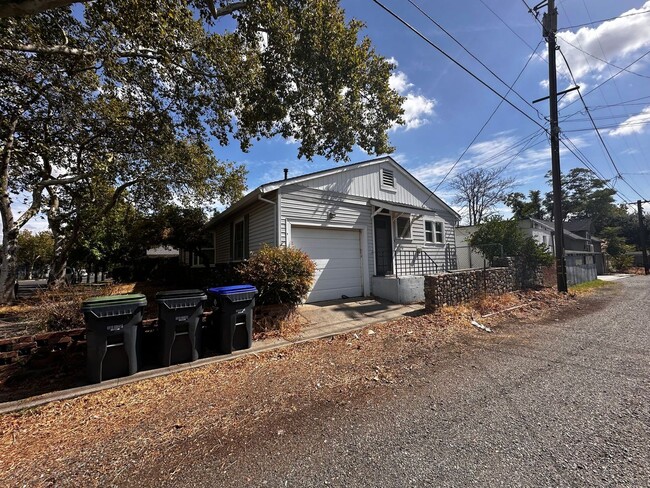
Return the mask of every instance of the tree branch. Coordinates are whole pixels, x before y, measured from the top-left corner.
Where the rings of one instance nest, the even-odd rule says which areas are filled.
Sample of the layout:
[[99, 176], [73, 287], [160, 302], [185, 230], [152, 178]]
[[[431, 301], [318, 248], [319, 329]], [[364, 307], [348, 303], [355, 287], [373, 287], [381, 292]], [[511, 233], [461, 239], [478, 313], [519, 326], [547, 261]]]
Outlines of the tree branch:
[[[31, 44], [18, 45], [8, 44], [0, 44], [0, 50], [18, 52], [24, 52], [38, 54], [58, 54], [87, 57], [96, 57], [99, 53], [93, 50], [70, 47], [66, 45], [58, 45], [46, 46]], [[134, 50], [119, 50], [114, 53], [119, 57], [130, 58], [160, 59], [160, 54], [151, 49], [142, 48]]]
[[[50, 9], [69, 6], [74, 3], [84, 3], [88, 0], [8, 0], [10, 1], [0, 3], [0, 18], [34, 15]], [[228, 5], [218, 8], [215, 5], [215, 0], [205, 0], [205, 3], [215, 19], [228, 15], [247, 6], [245, 1], [234, 2]]]

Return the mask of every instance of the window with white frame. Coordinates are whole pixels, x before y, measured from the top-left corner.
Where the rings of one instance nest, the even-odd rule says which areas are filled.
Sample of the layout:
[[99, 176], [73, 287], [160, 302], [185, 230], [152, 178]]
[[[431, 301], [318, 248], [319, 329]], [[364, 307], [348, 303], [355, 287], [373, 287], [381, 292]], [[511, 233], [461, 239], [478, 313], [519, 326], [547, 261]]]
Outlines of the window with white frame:
[[430, 243], [444, 243], [444, 222], [427, 220], [425, 222], [425, 242]]
[[397, 238], [404, 239], [411, 239], [411, 222], [409, 217], [397, 217], [396, 222]]

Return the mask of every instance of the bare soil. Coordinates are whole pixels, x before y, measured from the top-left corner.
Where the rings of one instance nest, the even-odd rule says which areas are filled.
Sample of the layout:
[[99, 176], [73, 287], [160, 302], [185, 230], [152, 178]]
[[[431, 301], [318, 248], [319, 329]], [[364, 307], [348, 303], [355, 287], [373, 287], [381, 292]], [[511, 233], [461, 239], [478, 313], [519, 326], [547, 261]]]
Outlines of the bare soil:
[[[459, 357], [469, 343], [502, 339], [521, 333], [537, 322], [597, 309], [599, 302], [588, 295], [560, 295], [548, 290], [485, 298], [471, 306], [449, 307], [435, 313], [374, 325], [356, 333], [330, 339], [295, 345], [282, 350], [261, 354], [124, 386], [0, 417], [0, 483], [4, 486], [40, 486], [63, 485], [99, 486], [127, 483], [130, 471], [148, 465], [156, 472], [164, 471], [166, 482], [173, 481], [175, 470], [195, 449], [225, 452], [225, 446], [237, 445], [241, 439], [253, 437], [282, 424], [281, 419], [296, 415], [317, 415], [319, 411], [350, 408], [352, 402], [391, 393], [388, 385], [412, 381], [420, 371], [433, 366], [444, 368], [449, 359]], [[495, 334], [488, 334], [469, 325], [472, 317], [495, 330]], [[526, 305], [482, 320], [481, 315], [522, 304]], [[223, 456], [223, 467], [228, 465], [228, 457]]]

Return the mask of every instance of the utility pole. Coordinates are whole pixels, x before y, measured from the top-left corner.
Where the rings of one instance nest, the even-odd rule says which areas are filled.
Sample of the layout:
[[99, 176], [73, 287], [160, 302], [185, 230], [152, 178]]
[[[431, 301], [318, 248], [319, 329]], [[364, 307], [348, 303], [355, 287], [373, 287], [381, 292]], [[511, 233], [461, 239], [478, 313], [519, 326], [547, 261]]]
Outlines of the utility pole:
[[[552, 173], [553, 203], [553, 216], [555, 228], [555, 249], [557, 288], [559, 292], [567, 292], [568, 288], [564, 252], [564, 243], [560, 161], [558, 108], [557, 99], [556, 46], [557, 16], [557, 10], [555, 6], [555, 0], [547, 0], [548, 10], [543, 17], [543, 35], [548, 45], [549, 81], [550, 128]], [[534, 8], [541, 8], [542, 3]]]
[[637, 202], [638, 215], [639, 229], [640, 242], [642, 251], [643, 263], [645, 275], [650, 274], [647, 251], [646, 246], [646, 234], [643, 219], [643, 212], [642, 205], [643, 201], [639, 200]]

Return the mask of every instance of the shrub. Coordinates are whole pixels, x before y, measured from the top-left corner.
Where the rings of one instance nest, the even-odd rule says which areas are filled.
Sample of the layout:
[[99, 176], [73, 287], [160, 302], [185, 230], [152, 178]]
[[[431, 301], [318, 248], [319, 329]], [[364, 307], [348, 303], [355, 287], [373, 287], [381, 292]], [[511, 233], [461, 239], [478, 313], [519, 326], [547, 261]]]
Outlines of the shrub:
[[272, 304], [278, 304], [297, 305], [305, 298], [313, 282], [315, 270], [315, 264], [304, 252], [297, 248], [274, 247], [266, 245], [238, 267], [238, 272], [243, 282], [250, 283], [258, 289], [259, 294], [257, 303], [261, 305]]

